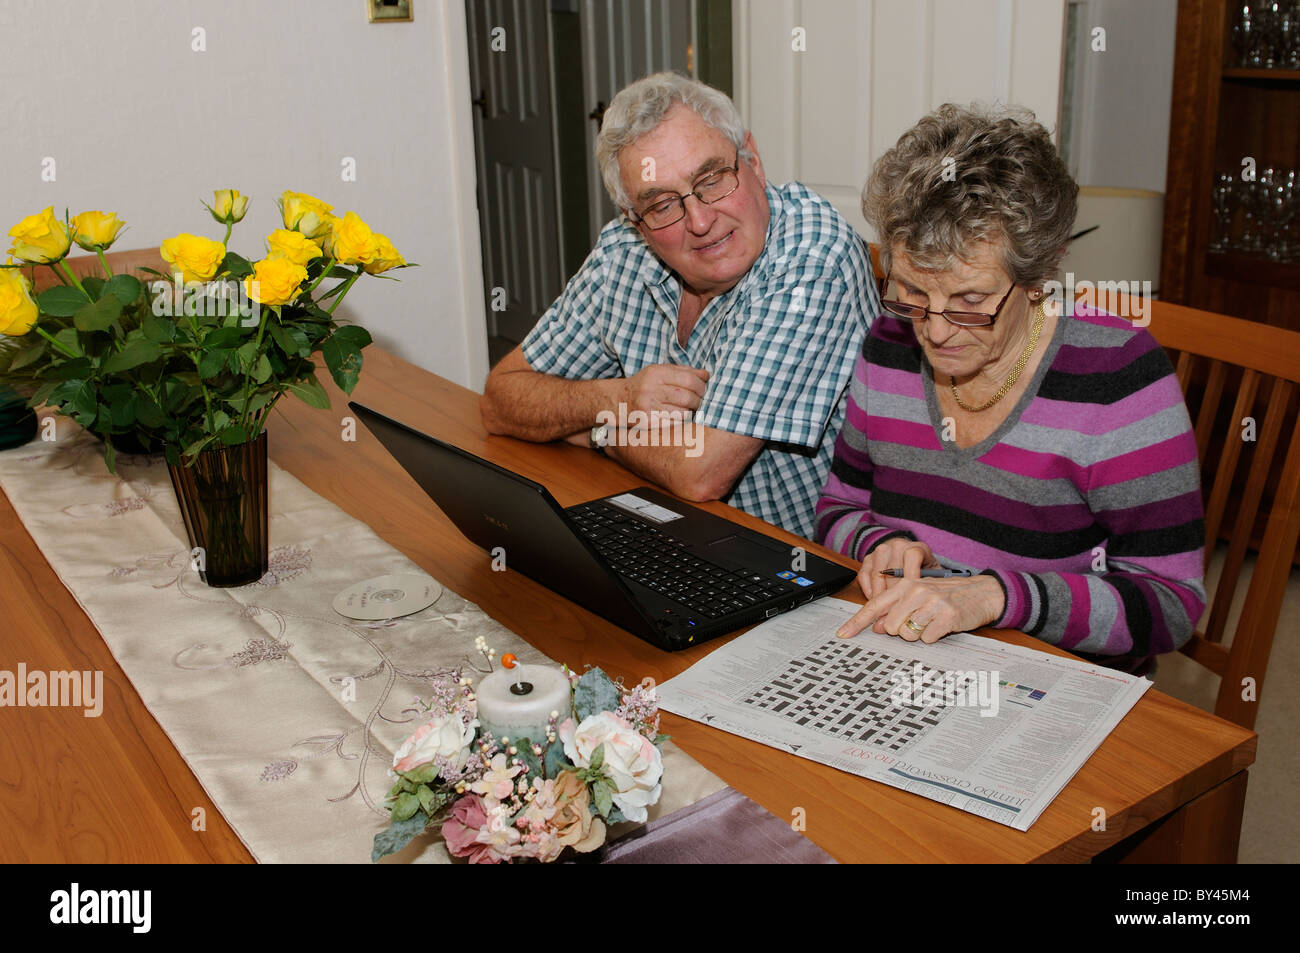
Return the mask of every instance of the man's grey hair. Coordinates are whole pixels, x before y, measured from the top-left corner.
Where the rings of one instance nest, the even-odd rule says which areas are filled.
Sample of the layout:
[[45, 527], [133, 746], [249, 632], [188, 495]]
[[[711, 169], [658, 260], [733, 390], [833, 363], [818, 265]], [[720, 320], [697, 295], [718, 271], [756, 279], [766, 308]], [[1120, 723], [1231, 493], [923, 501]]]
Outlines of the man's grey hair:
[[620, 177], [619, 156], [622, 149], [657, 128], [674, 106], [683, 105], [693, 110], [706, 123], [726, 136], [744, 159], [753, 159], [753, 154], [744, 147], [747, 131], [737, 108], [727, 95], [714, 87], [677, 73], [660, 72], [635, 81], [618, 92], [604, 114], [602, 126], [597, 138], [596, 156], [604, 184], [614, 204], [621, 209], [629, 209], [633, 206]]
[[899, 245], [917, 267], [927, 270], [945, 270], [957, 259], [967, 259], [972, 245], [985, 241], [1002, 244], [1004, 269], [1017, 285], [1040, 286], [1055, 276], [1066, 251], [1077, 210], [1077, 186], [1047, 132], [1031, 111], [1018, 107], [959, 106], [946, 103], [914, 125], [876, 162], [862, 194], [862, 214], [875, 229], [881, 245], [882, 264], [887, 270], [891, 250]]

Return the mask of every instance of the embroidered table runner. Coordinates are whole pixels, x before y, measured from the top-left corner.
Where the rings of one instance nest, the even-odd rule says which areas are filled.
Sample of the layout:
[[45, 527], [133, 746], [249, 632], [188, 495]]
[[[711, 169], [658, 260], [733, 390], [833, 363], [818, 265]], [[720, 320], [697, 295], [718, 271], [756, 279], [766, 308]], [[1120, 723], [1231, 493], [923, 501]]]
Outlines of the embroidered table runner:
[[[412, 616], [379, 624], [358, 623], [332, 612], [334, 595], [365, 578], [423, 571], [361, 524], [270, 463], [270, 569], [260, 582], [236, 589], [209, 589], [190, 566], [189, 548], [164, 461], [119, 454], [116, 477], [102, 463], [101, 445], [66, 419], [58, 418], [58, 439], [0, 452], [0, 484], [45, 557], [97, 628], [142, 699], [253, 856], [262, 862], [368, 862], [374, 834], [388, 825], [382, 802], [389, 788], [392, 753], [409, 733], [414, 699], [428, 694], [428, 680], [440, 670], [475, 662], [474, 641], [480, 635], [501, 655], [511, 652], [527, 664], [551, 661], [475, 606], [447, 589], [432, 606]], [[724, 789], [723, 782], [669, 742], [664, 748], [665, 786], [651, 821]], [[389, 860], [447, 862], [451, 859], [432, 831]]]

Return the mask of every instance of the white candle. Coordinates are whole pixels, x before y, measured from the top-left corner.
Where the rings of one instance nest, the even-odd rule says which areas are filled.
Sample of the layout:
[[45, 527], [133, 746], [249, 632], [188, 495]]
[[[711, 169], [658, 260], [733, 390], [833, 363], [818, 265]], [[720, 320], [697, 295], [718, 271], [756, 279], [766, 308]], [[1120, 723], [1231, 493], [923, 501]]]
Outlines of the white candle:
[[[498, 738], [509, 737], [512, 742], [525, 738], [544, 745], [549, 715], [554, 711], [559, 713], [559, 722], [571, 715], [571, 693], [569, 681], [557, 667], [520, 664], [511, 669], [500, 669], [486, 676], [476, 690], [479, 719], [482, 729]], [[522, 695], [514, 688], [521, 683], [532, 687]]]

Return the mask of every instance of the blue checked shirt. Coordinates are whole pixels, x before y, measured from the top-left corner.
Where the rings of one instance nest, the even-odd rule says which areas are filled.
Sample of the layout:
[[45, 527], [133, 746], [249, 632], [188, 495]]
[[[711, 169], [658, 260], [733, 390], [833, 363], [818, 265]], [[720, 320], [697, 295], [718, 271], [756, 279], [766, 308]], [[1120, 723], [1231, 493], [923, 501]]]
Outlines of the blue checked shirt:
[[683, 349], [676, 336], [681, 287], [675, 276], [648, 248], [633, 225], [621, 217], [605, 226], [591, 255], [522, 343], [523, 355], [533, 370], [572, 379], [630, 377], [651, 364], [680, 364], [709, 370], [706, 394], [693, 417], [701, 425], [767, 441], [725, 502], [807, 538], [814, 529], [814, 506], [830, 468], [835, 440], [843, 424], [848, 383], [863, 337], [880, 308], [868, 258], [856, 232], [826, 200], [797, 182], [780, 187], [766, 186], [771, 213], [764, 249], [748, 273], [729, 291], [708, 302]]

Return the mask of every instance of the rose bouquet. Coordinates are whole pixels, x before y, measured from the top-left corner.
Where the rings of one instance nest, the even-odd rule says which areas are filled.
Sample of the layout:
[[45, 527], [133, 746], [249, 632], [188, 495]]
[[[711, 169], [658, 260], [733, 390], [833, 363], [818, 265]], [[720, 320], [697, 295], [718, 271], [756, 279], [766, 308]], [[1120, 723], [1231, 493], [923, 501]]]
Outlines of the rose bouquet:
[[608, 824], [647, 820], [647, 808], [659, 801], [663, 771], [658, 709], [653, 686], [644, 683], [628, 690], [595, 667], [580, 676], [562, 667], [571, 687], [571, 709], [552, 712], [542, 738], [495, 737], [480, 724], [472, 679], [458, 671], [435, 682], [431, 700], [421, 703], [418, 727], [397, 750], [391, 770], [397, 781], [390, 793], [391, 826], [375, 836], [371, 861], [400, 850], [429, 827], [439, 825], [449, 853], [473, 863], [556, 860], [567, 848], [589, 853], [604, 844]]
[[[166, 452], [168, 463], [190, 465], [206, 447], [232, 446], [255, 440], [275, 403], [288, 392], [315, 407], [329, 407], [329, 398], [318, 380], [313, 356], [319, 352], [336, 384], [347, 394], [355, 388], [370, 335], [362, 327], [340, 323], [333, 314], [361, 274], [377, 275], [407, 265], [388, 238], [371, 230], [353, 211], [337, 217], [329, 205], [309, 195], [287, 191], [279, 199], [283, 227], [266, 236], [266, 254], [252, 262], [227, 248], [233, 227], [245, 217], [249, 199], [235, 190], [220, 190], [207, 210], [226, 233], [221, 241], [184, 232], [163, 242], [158, 252], [169, 273], [145, 267], [138, 274], [114, 274], [105, 256], [125, 225], [115, 214], [92, 211], [59, 221], [51, 207], [14, 225], [8, 263], [0, 266], [0, 382], [28, 396], [30, 407], [47, 404], [104, 439], [105, 460], [113, 470], [116, 440]], [[103, 276], [79, 277], [65, 260], [73, 243], [98, 256]], [[50, 268], [59, 283], [35, 295], [30, 276], [37, 266]]]

